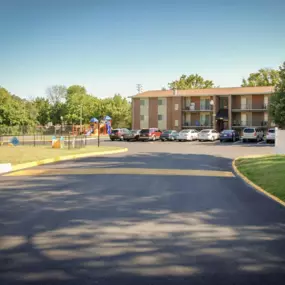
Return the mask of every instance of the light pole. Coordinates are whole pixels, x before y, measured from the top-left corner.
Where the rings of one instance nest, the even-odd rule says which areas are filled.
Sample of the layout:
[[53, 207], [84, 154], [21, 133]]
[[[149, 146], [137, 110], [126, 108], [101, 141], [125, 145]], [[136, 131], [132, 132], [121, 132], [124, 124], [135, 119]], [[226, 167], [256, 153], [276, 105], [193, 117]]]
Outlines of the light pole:
[[63, 122], [63, 116], [60, 116], [61, 122], [61, 136], [62, 136]]
[[214, 100], [212, 100], [211, 99], [210, 104], [212, 107], [212, 113], [213, 111], [212, 120], [212, 125], [214, 129], [214, 123], [215, 119], [214, 121], [215, 116], [214, 107]]

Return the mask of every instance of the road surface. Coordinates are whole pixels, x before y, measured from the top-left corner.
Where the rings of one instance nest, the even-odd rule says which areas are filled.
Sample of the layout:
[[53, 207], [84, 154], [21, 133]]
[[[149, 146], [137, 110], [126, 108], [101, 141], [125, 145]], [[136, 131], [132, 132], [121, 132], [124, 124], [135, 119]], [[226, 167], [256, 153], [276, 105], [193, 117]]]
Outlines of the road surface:
[[[275, 202], [255, 191], [234, 175], [231, 168], [232, 154], [229, 146], [224, 146], [224, 151], [220, 156], [214, 146], [208, 147], [208, 152], [198, 146], [180, 143], [135, 143], [128, 145], [130, 151], [124, 154], [102, 157], [96, 157], [44, 166], [0, 177], [0, 284], [20, 285], [29, 284], [103, 284], [138, 284], [212, 284], [216, 285], [243, 284], [269, 285], [284, 284], [285, 272], [285, 210]], [[250, 148], [244, 148], [244, 152], [251, 152]]]

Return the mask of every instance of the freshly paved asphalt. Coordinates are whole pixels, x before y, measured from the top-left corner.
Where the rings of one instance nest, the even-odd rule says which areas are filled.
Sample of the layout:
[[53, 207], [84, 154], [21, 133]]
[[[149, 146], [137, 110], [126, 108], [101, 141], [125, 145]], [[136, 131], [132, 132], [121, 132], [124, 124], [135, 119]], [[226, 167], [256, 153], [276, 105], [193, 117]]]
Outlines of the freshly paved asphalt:
[[[239, 155], [263, 153], [272, 153], [272, 148], [263, 146], [206, 144], [190, 143], [118, 143], [113, 144], [128, 146], [130, 151], [124, 154], [102, 157], [96, 157], [38, 167], [37, 170], [57, 169], [53, 175], [45, 175], [0, 177], [0, 284], [22, 285], [27, 284], [123, 284], [218, 284], [252, 284], [265, 285], [284, 284], [285, 272], [285, 210], [278, 204], [252, 189], [235, 176], [209, 176], [210, 171], [225, 173], [232, 173], [231, 164], [232, 158]], [[174, 175], [181, 170], [200, 170], [206, 176], [188, 175]], [[149, 173], [151, 169], [166, 169], [174, 173], [170, 175]], [[103, 169], [107, 169], [106, 174], [91, 174], [90, 169]], [[122, 168], [135, 169], [134, 173], [124, 174], [117, 170]]]

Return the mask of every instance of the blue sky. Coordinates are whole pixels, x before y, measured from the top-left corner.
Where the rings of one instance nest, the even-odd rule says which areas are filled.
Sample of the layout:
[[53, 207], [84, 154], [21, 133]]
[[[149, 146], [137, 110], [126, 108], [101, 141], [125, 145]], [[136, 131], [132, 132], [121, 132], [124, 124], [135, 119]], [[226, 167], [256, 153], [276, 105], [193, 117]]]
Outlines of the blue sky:
[[84, 85], [88, 91], [96, 96], [105, 97], [118, 93], [127, 96], [136, 94], [136, 84], [141, 82], [144, 90], [159, 89], [182, 74], [198, 73], [207, 79], [212, 79], [216, 85], [223, 87], [240, 85], [243, 77], [263, 67], [277, 68], [285, 59], [285, 0], [279, 0], [145, 0], [0, 0], [0, 85], [22, 97], [45, 96], [45, 91], [48, 86], [56, 84], [70, 85], [75, 84]]

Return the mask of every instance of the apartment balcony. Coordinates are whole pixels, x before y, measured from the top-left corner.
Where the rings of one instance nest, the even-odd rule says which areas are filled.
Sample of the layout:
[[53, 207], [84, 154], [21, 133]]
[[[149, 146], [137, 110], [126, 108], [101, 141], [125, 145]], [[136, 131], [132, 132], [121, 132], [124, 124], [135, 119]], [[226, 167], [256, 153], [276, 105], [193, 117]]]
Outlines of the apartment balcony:
[[262, 104], [264, 103], [257, 104], [247, 103], [245, 104], [241, 104], [241, 105], [237, 107], [237, 106], [232, 107], [232, 112], [236, 112], [249, 111], [264, 111], [268, 110], [268, 104]]
[[191, 128], [198, 129], [209, 128], [213, 128], [213, 126], [212, 122], [208, 121], [201, 122], [195, 121], [184, 121], [182, 125], [182, 128], [187, 129]]
[[213, 107], [210, 105], [206, 105], [202, 106], [185, 106], [183, 109], [184, 112], [209, 112], [213, 111]]
[[249, 121], [233, 121], [232, 126], [232, 128], [236, 128], [253, 127], [257, 127], [264, 128], [269, 127], [269, 123], [266, 121], [253, 121], [247, 120]]

